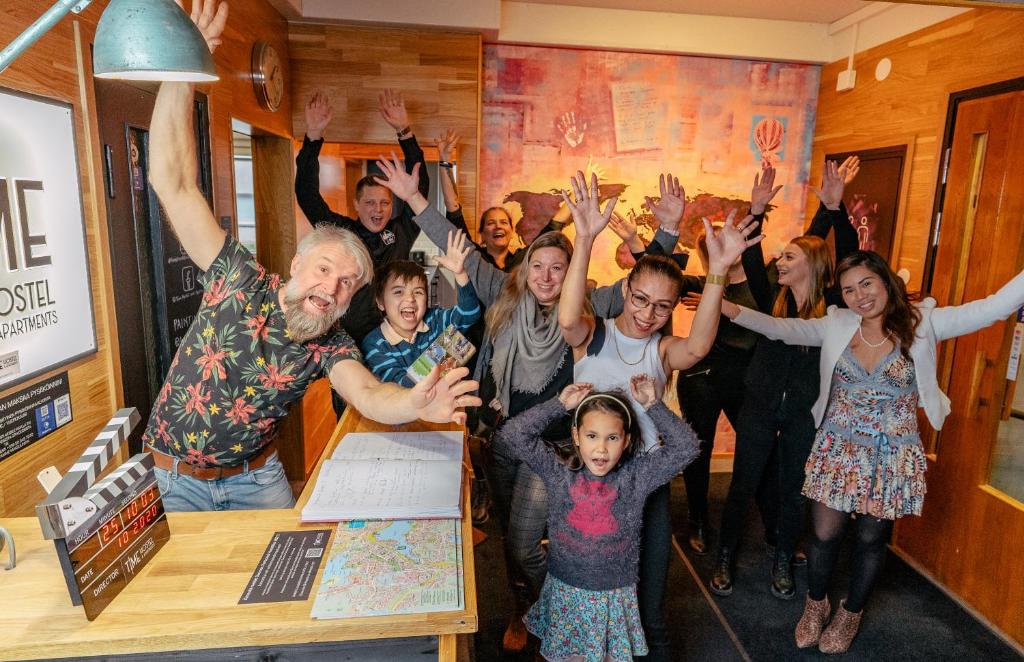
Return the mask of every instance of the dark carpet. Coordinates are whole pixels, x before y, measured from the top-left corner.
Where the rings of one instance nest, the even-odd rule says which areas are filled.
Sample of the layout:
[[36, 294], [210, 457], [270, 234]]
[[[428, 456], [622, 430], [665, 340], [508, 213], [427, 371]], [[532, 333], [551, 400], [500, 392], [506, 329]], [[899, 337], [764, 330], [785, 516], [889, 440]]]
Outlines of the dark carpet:
[[[798, 598], [787, 602], [776, 599], [768, 592], [770, 561], [765, 552], [763, 528], [752, 507], [748, 519], [747, 534], [738, 553], [734, 593], [728, 597], [711, 596], [705, 588], [712, 571], [717, 528], [730, 474], [713, 474], [711, 486], [712, 552], [703, 557], [693, 554], [686, 545], [686, 493], [680, 478], [673, 483], [673, 514], [679, 549], [685, 550], [685, 559], [676, 554], [670, 570], [666, 609], [673, 632], [673, 652], [676, 660], [755, 661], [830, 659], [814, 649], [800, 652], [793, 641], [793, 630], [802, 612], [806, 581], [804, 568], [796, 568]], [[902, 560], [890, 553], [881, 577], [866, 610], [861, 629], [847, 654], [833, 658], [861, 662], [880, 660], [933, 661], [940, 660], [1010, 662], [1024, 659]], [[480, 625], [474, 644], [477, 661], [507, 660], [511, 662], [532, 662], [533, 652], [513, 656], [501, 654], [501, 639], [512, 611], [497, 523], [493, 519], [481, 527], [490, 537], [476, 548], [477, 592]], [[831, 593], [833, 605], [845, 594], [848, 548], [841, 556]], [[693, 579], [691, 566], [701, 581]]]

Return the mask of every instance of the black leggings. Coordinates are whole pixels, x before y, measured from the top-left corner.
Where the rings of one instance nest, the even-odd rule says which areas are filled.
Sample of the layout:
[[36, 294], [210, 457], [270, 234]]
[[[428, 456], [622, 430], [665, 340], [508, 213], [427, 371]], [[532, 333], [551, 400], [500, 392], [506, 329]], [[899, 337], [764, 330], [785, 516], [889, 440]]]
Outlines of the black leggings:
[[677, 393], [681, 409], [700, 440], [700, 454], [683, 472], [689, 510], [689, 521], [702, 523], [707, 520], [710, 467], [716, 430], [720, 414], [724, 412], [733, 427], [737, 426], [745, 389], [741, 387], [749, 360], [746, 355], [741, 355], [739, 359], [718, 361], [713, 365], [702, 363], [686, 371], [680, 371], [677, 378]]
[[[784, 397], [777, 407], [769, 406], [759, 392], [748, 391], [741, 410], [737, 433], [733, 475], [722, 517], [721, 546], [734, 549], [739, 541], [745, 521], [749, 501], [757, 494], [769, 539], [777, 532], [779, 553], [788, 557], [794, 553], [802, 531], [806, 501], [801, 492], [805, 476], [804, 468], [814, 441], [815, 427], [809, 404], [796, 402]], [[777, 525], [773, 528], [769, 518], [763, 516], [766, 510], [775, 514]]]
[[[885, 560], [886, 548], [893, 526], [893, 520], [879, 519], [868, 515], [858, 514], [855, 523], [855, 548], [853, 553], [850, 584], [844, 608], [851, 612], [858, 612], [863, 609]], [[814, 537], [808, 552], [808, 575], [809, 595], [812, 600], [824, 599], [847, 525], [851, 514], [835, 510], [818, 501], [811, 501], [811, 509]]]

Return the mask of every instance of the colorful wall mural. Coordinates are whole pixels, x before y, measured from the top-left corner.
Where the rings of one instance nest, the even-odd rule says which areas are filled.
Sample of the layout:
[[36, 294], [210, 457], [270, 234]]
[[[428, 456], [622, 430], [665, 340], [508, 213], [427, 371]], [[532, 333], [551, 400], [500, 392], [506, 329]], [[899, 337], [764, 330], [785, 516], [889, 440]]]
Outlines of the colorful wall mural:
[[[818, 66], [728, 59], [551, 48], [487, 45], [484, 52], [483, 126], [480, 209], [502, 203], [518, 222], [517, 231], [529, 240], [544, 226], [561, 203], [556, 191], [568, 186], [568, 177], [578, 169], [599, 174], [603, 196], [621, 195], [617, 211], [637, 222], [643, 240], [652, 236], [656, 221], [644, 206], [644, 196], [657, 197], [659, 173], [669, 172], [681, 179], [690, 203], [681, 230], [681, 246], [691, 248], [703, 214], [720, 221], [734, 206], [746, 211], [750, 185], [763, 159], [778, 168], [777, 183], [784, 183], [767, 226], [767, 252], [778, 251], [790, 237], [801, 234], [820, 70]], [[601, 284], [610, 283], [625, 273], [614, 261], [619, 239], [607, 231], [597, 244], [590, 275]], [[696, 273], [702, 268], [694, 258], [687, 269]]]

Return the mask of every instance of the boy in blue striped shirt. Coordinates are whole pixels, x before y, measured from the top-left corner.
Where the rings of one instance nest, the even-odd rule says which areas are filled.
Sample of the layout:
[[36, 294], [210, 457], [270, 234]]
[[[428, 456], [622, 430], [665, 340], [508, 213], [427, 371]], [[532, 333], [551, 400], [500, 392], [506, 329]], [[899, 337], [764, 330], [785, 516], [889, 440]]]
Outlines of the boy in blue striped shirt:
[[448, 245], [446, 253], [436, 258], [438, 265], [452, 271], [457, 285], [457, 305], [451, 308], [434, 308], [427, 310], [427, 279], [423, 268], [413, 262], [404, 260], [394, 261], [379, 269], [374, 281], [375, 301], [385, 318], [379, 327], [368, 334], [362, 343], [365, 364], [378, 379], [410, 387], [415, 386], [406, 371], [427, 348], [451, 324], [464, 334], [481, 316], [481, 305], [464, 267], [465, 258], [474, 247], [462, 231], [448, 234]]

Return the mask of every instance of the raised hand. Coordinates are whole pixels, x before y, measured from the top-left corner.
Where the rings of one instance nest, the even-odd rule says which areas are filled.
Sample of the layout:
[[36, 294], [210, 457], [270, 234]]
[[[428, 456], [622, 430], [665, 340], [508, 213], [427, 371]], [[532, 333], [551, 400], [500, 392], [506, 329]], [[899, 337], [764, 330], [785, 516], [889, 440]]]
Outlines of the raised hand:
[[859, 157], [855, 155], [851, 155], [845, 159], [839, 168], [840, 173], [844, 173], [844, 184], [847, 185], [854, 180], [859, 171], [860, 165]]
[[[225, 26], [228, 14], [228, 6], [226, 2], [221, 2], [219, 6], [216, 0], [193, 0], [191, 10], [190, 18], [197, 27], [204, 38], [211, 53], [222, 43], [221, 36]], [[175, 0], [178, 6], [183, 9], [182, 0]]]
[[634, 222], [617, 213], [613, 213], [609, 222], [608, 226], [623, 242], [628, 244], [637, 237], [637, 227]]
[[560, 117], [556, 125], [570, 147], [575, 147], [582, 143], [584, 137], [584, 133], [588, 126], [587, 122], [583, 121], [581, 126], [577, 126], [575, 115], [574, 111], [565, 113]]
[[328, 97], [318, 90], [312, 96], [305, 109], [306, 127], [306, 135], [312, 140], [318, 140], [323, 137], [323, 133], [325, 129], [331, 121], [333, 112], [329, 102]]
[[575, 202], [569, 198], [568, 192], [563, 190], [561, 194], [566, 205], [570, 210], [576, 227], [577, 237], [593, 239], [607, 226], [618, 200], [617, 196], [609, 200], [602, 211], [599, 206], [599, 188], [596, 174], [591, 175], [589, 190], [584, 175], [580, 170], [571, 180]]
[[660, 175], [659, 182], [660, 200], [656, 202], [650, 197], [645, 196], [646, 205], [660, 223], [661, 228], [672, 232], [676, 232], [685, 211], [685, 191], [680, 185], [679, 180], [669, 173]]
[[593, 388], [593, 384], [581, 382], [567, 385], [559, 395], [559, 399], [567, 411], [575, 409], [586, 396], [589, 395]]
[[754, 230], [755, 223], [752, 215], [747, 215], [739, 224], [735, 223], [736, 209], [729, 212], [722, 229], [716, 234], [710, 222], [706, 217], [702, 219], [705, 228], [708, 253], [708, 274], [724, 275], [739, 258], [745, 249], [763, 240], [763, 234], [747, 238]]
[[450, 271], [456, 278], [465, 275], [464, 265], [465, 259], [473, 249], [473, 246], [467, 242], [465, 233], [461, 230], [456, 230], [455, 232], [449, 231], [447, 241], [447, 251], [442, 255], [438, 255], [435, 259], [438, 265]]
[[770, 165], [763, 165], [760, 173], [755, 175], [751, 193], [751, 202], [750, 213], [756, 215], [764, 213], [767, 205], [781, 189], [783, 185], [774, 186], [776, 171], [774, 167]]
[[841, 172], [835, 161], [826, 161], [825, 167], [823, 172], [821, 188], [814, 189], [814, 191], [825, 207], [831, 210], [838, 210], [842, 199], [845, 187], [845, 183], [846, 171]]
[[439, 155], [441, 161], [451, 161], [461, 138], [454, 130], [449, 128], [446, 132], [437, 138], [437, 144]]
[[462, 408], [482, 405], [482, 401], [478, 397], [468, 394], [478, 388], [478, 382], [463, 379], [469, 374], [468, 368], [462, 367], [451, 370], [441, 378], [441, 369], [436, 365], [428, 376], [412, 388], [412, 400], [417, 412], [418, 418], [425, 421], [441, 423], [453, 422], [460, 425], [465, 424], [466, 414]]
[[407, 202], [419, 193], [419, 174], [420, 162], [415, 164], [411, 173], [406, 172], [395, 153], [391, 152], [391, 160], [382, 156], [376, 163], [385, 176], [374, 176], [375, 181], [392, 191], [399, 198]]
[[684, 308], [689, 311], [696, 311], [702, 298], [700, 293], [696, 292], [690, 292], [680, 298], [680, 302]]
[[409, 123], [408, 116], [404, 100], [401, 93], [396, 90], [390, 89], [386, 89], [379, 94], [379, 107], [380, 113], [384, 120], [397, 132], [409, 127]]
[[644, 374], [632, 376], [630, 380], [630, 389], [633, 399], [646, 411], [658, 401], [657, 390], [655, 380], [650, 375]]

